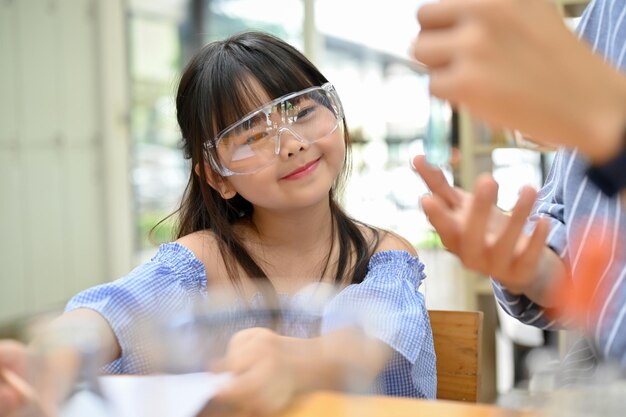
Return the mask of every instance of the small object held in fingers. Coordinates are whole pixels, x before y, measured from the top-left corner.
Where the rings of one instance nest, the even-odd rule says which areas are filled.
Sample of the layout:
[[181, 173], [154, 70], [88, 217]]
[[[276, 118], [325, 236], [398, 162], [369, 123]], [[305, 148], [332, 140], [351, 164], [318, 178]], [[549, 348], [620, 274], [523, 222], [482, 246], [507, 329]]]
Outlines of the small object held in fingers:
[[442, 167], [448, 165], [452, 156], [451, 131], [452, 110], [448, 102], [431, 95], [429, 116], [426, 134], [424, 138], [423, 143], [426, 159], [431, 165]]

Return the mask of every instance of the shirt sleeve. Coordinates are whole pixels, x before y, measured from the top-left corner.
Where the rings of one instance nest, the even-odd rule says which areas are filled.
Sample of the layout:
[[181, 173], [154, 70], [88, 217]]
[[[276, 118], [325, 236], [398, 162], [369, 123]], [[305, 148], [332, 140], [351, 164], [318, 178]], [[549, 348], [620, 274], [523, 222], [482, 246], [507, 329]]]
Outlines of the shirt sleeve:
[[[573, 271], [574, 286], [576, 285], [578, 261], [583, 255], [577, 234], [580, 229], [587, 233], [593, 222], [598, 221], [606, 231], [613, 234], [610, 245], [611, 257], [598, 283], [594, 294], [601, 306], [596, 317], [589, 317], [593, 340], [595, 352], [600, 358], [617, 360], [622, 367], [626, 362], [626, 257], [623, 246], [626, 227], [624, 207], [619, 197], [609, 198], [589, 182], [585, 174], [588, 164], [583, 157], [573, 152], [559, 151], [546, 185], [540, 194], [534, 217], [541, 215], [547, 216], [551, 224], [551, 231], [547, 242]], [[578, 35], [587, 42], [596, 54], [622, 72], [626, 74], [626, 22], [623, 2], [608, 0], [592, 0], [581, 17], [577, 29]], [[543, 310], [524, 297], [512, 296], [494, 280], [494, 290], [500, 303], [510, 314], [524, 322], [547, 328], [553, 327], [555, 323], [547, 321], [543, 315]], [[576, 357], [575, 361], [580, 362], [580, 358]]]
[[328, 305], [324, 311], [321, 328], [322, 334], [327, 333], [345, 326], [356, 325], [363, 329], [368, 335], [384, 342], [410, 364], [410, 374], [420, 397], [434, 398], [436, 394], [436, 379], [435, 356], [432, 332], [423, 294], [417, 290], [425, 276], [423, 263], [417, 258], [404, 251], [386, 251], [375, 254], [370, 261], [369, 271], [362, 283], [350, 285], [341, 291]]
[[[556, 156], [544, 185], [539, 192], [535, 205], [526, 227], [526, 232], [531, 232], [538, 218], [546, 218], [549, 222], [550, 231], [547, 238], [546, 244], [563, 259], [567, 250], [567, 239], [564, 215], [563, 192], [563, 174], [571, 158], [571, 154], [561, 149]], [[544, 329], [559, 329], [558, 323], [544, 315], [544, 308], [523, 295], [512, 294], [507, 288], [498, 281], [497, 277], [492, 277], [492, 285], [496, 299], [505, 312], [519, 320], [523, 323]]]

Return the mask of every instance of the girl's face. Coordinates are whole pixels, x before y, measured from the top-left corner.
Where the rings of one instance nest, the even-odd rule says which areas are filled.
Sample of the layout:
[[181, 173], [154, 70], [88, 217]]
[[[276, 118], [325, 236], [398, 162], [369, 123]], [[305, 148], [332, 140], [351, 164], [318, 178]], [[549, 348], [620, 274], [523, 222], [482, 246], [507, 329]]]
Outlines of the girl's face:
[[343, 167], [346, 150], [345, 146], [343, 130], [338, 128], [330, 135], [313, 143], [303, 143], [294, 138], [289, 132], [284, 132], [281, 136], [281, 148], [276, 162], [255, 173], [229, 177], [225, 180], [230, 183], [234, 190], [255, 206], [277, 210], [293, 208], [302, 208], [313, 205], [328, 198], [328, 194], [335, 180]]
[[[343, 126], [341, 122], [338, 127], [328, 135], [314, 142], [308, 142], [306, 137], [297, 138], [291, 129], [281, 129], [279, 136], [280, 150], [274, 162], [258, 171], [248, 174], [231, 176], [224, 178], [228, 186], [255, 206], [277, 210], [282, 210], [307, 207], [326, 200], [333, 184], [343, 167], [346, 150]], [[257, 91], [266, 103], [272, 100], [263, 92]], [[307, 109], [299, 114], [308, 117], [309, 113]]]

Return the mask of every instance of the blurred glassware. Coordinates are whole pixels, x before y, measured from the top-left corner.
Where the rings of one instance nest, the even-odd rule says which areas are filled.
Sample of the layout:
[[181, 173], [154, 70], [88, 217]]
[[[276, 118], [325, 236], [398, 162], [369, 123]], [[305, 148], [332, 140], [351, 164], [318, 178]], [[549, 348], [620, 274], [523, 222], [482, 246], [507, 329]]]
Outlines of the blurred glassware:
[[556, 390], [551, 393], [545, 405], [540, 408], [540, 412], [547, 417], [621, 417], [625, 415], [626, 409], [624, 402], [626, 395], [626, 381], [621, 380], [606, 384], [570, 387]]
[[[267, 291], [258, 292], [250, 299], [245, 301], [238, 297], [218, 291], [211, 291], [209, 297], [198, 297], [189, 311], [178, 312], [165, 321], [158, 332], [159, 347], [158, 368], [161, 372], [174, 374], [210, 371], [211, 365], [223, 358], [227, 351], [232, 337], [242, 330], [259, 327], [269, 329], [281, 336], [304, 339], [313, 339], [327, 333], [344, 331], [339, 338], [342, 350], [333, 342], [331, 347], [323, 349], [324, 360], [338, 360], [348, 352], [355, 358], [376, 354], [372, 347], [372, 333], [381, 332], [375, 318], [362, 307], [358, 311], [350, 306], [328, 309], [329, 302], [338, 293], [335, 286], [323, 283], [307, 285], [292, 295]], [[367, 377], [367, 364], [357, 365], [347, 368], [343, 377], [345, 388], [348, 392], [361, 393], [371, 392], [374, 380]], [[295, 344], [293, 349], [298, 349], [302, 345]], [[303, 354], [295, 351], [286, 354]], [[311, 356], [309, 360], [314, 361], [315, 357]]]
[[424, 151], [428, 162], [433, 165], [443, 167], [448, 165], [452, 154], [452, 110], [449, 103], [434, 96], [430, 96], [430, 101], [429, 118], [425, 137], [424, 138]]
[[[246, 299], [231, 293], [210, 289], [179, 309], [181, 303], [162, 303], [163, 307], [158, 316], [136, 323], [136, 342], [142, 346], [133, 346], [134, 354], [141, 354], [148, 378], [128, 376], [102, 376], [100, 352], [101, 341], [98, 332], [86, 321], [77, 320], [59, 329], [38, 334], [39, 341], [32, 350], [32, 369], [28, 379], [47, 402], [54, 405], [59, 417], [119, 417], [121, 408], [129, 409], [120, 400], [110, 388], [119, 388], [120, 384], [145, 392], [142, 398], [152, 398], [139, 404], [129, 404], [135, 407], [132, 416], [171, 417], [165, 414], [175, 402], [172, 398], [174, 391], [166, 388], [168, 379], [182, 377], [184, 382], [203, 381], [219, 384], [228, 379], [211, 379], [212, 365], [224, 358], [233, 336], [244, 330], [259, 327], [270, 329], [279, 335], [297, 339], [311, 339], [332, 333], [338, 337], [323, 341], [310, 351], [300, 341], [286, 346], [285, 355], [297, 355], [310, 363], [321, 360], [337, 363], [339, 383], [346, 392], [362, 394], [373, 393], [378, 388], [368, 358], [387, 361], [386, 352], [380, 353], [380, 342], [372, 343], [373, 336], [387, 331], [388, 323], [381, 323], [375, 312], [385, 308], [384, 302], [366, 301], [359, 298], [332, 303], [338, 293], [337, 286], [323, 283], [315, 283], [304, 287], [290, 295], [263, 289]], [[205, 394], [210, 398], [217, 386], [201, 383], [202, 387], [188, 394], [200, 402]], [[277, 387], [292, 395], [294, 387]], [[124, 382], [135, 378], [142, 380], [129, 385]], [[41, 417], [43, 413], [30, 413], [27, 417]], [[140, 396], [138, 390], [126, 397]]]
[[598, 363], [595, 359], [589, 356], [588, 351], [579, 347], [576, 351], [574, 356], [560, 359], [557, 348], [535, 348], [529, 353], [526, 362], [530, 376], [528, 387], [528, 395], [519, 408], [531, 409], [546, 417], [614, 417], [623, 416], [626, 412], [626, 407], [623, 400], [626, 395], [626, 381], [624, 372], [619, 364], [608, 361]]
[[206, 371], [208, 366], [224, 356], [229, 342], [234, 335], [242, 330], [257, 327], [268, 328], [282, 335], [306, 337], [319, 331], [319, 319], [318, 315], [302, 306], [302, 308], [285, 307], [280, 304], [282, 296], [266, 291], [265, 297], [260, 293], [255, 294], [250, 300], [246, 301], [232, 294], [217, 290], [211, 290], [208, 297], [199, 297], [192, 302], [190, 309], [176, 312], [165, 318], [157, 328], [160, 343], [158, 347], [159, 352], [156, 357], [158, 370], [167, 373], [185, 373]]

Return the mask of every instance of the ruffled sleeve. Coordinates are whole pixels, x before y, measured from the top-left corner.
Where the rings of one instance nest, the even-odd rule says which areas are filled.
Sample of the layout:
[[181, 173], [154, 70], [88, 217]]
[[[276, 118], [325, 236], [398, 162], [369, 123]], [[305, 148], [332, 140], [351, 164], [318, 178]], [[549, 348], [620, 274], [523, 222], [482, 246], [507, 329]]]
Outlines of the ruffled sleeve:
[[434, 398], [436, 391], [436, 365], [432, 332], [423, 294], [418, 291], [422, 281], [425, 277], [424, 264], [417, 258], [405, 251], [394, 251], [377, 252], [370, 260], [368, 274], [362, 283], [350, 285], [341, 291], [325, 308], [322, 323], [322, 333], [326, 333], [348, 326], [358, 325], [371, 336], [384, 342], [403, 357], [412, 366], [411, 373], [413, 381], [421, 397]]
[[66, 312], [81, 308], [93, 309], [105, 318], [116, 336], [122, 352], [120, 357], [103, 368], [105, 373], [143, 373], [149, 371], [149, 359], [150, 347], [145, 340], [155, 340], [145, 334], [161, 315], [176, 311], [191, 305], [195, 297], [199, 296], [206, 287], [206, 275], [204, 266], [189, 249], [177, 243], [162, 244], [156, 255], [149, 261], [137, 267], [126, 276], [115, 281], [90, 288], [81, 292], [73, 297], [65, 307]]

